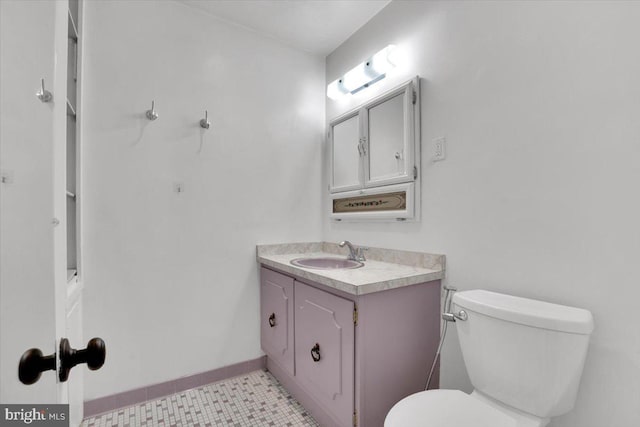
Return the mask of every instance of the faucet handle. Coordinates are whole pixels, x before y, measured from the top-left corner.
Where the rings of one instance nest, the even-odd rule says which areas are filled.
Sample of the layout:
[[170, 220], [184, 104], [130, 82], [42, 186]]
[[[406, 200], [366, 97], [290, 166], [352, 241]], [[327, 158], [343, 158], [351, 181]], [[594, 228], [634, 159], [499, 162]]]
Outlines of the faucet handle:
[[357, 250], [357, 260], [360, 261], [366, 261], [366, 259], [364, 253], [364, 252], [369, 250], [369, 248], [367, 247], [358, 247]]

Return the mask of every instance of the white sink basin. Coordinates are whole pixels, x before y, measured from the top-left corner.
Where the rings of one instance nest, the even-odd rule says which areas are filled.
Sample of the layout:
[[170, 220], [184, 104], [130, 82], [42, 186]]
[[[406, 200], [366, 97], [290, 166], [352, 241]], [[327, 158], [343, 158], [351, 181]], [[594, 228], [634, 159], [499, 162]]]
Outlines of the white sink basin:
[[312, 257], [308, 258], [298, 258], [291, 261], [291, 264], [300, 267], [314, 269], [330, 270], [333, 269], [353, 269], [362, 267], [364, 264], [361, 262], [349, 259], [336, 257]]

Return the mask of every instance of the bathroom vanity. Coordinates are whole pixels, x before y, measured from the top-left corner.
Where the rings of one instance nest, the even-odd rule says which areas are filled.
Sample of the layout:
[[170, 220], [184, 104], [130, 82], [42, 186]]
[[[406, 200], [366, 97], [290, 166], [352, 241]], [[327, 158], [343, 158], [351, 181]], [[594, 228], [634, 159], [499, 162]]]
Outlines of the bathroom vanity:
[[[423, 390], [439, 339], [440, 281], [444, 276], [444, 256], [373, 248], [368, 251], [364, 266], [354, 269], [314, 269], [295, 266], [290, 261], [300, 258], [339, 257], [346, 258], [347, 250], [329, 242], [279, 245], [261, 245], [257, 247], [257, 257], [261, 267], [261, 345], [267, 356], [267, 368], [322, 426], [382, 426], [387, 412], [396, 402], [410, 394]], [[436, 375], [431, 386], [437, 386], [438, 379]]]

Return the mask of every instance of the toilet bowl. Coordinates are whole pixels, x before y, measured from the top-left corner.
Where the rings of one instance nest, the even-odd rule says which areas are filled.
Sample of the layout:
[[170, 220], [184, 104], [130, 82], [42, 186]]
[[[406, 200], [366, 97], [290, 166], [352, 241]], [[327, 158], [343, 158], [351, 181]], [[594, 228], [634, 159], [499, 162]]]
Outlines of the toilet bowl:
[[445, 390], [439, 389], [420, 392], [409, 396], [396, 404], [388, 414], [385, 420], [385, 427], [526, 427], [545, 427], [550, 419], [542, 419], [507, 408], [489, 400], [475, 391], [470, 395], [458, 390]]
[[453, 298], [454, 313], [464, 311], [467, 316], [460, 316], [456, 323], [463, 356], [474, 390], [470, 395], [458, 390], [430, 390], [413, 394], [396, 403], [386, 416], [384, 427], [545, 427], [552, 418], [570, 411], [574, 405], [585, 360], [590, 335], [593, 329], [593, 317], [587, 310], [480, 290], [458, 292]]

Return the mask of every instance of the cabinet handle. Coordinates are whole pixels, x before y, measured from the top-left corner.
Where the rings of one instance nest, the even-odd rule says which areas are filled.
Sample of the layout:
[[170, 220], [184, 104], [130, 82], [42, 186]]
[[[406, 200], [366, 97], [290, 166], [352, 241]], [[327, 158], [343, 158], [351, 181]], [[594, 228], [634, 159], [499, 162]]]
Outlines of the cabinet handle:
[[320, 347], [318, 343], [317, 342], [311, 350], [311, 356], [314, 362], [316, 362], [320, 361], [321, 357], [320, 352]]
[[275, 317], [275, 313], [273, 313], [269, 316], [268, 320], [268, 324], [269, 322], [270, 327], [274, 327], [276, 324]]

